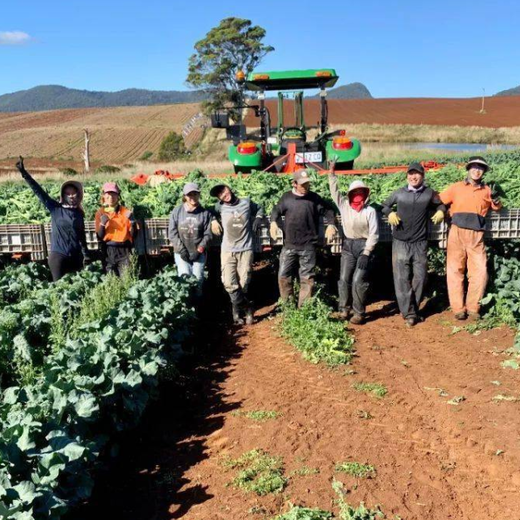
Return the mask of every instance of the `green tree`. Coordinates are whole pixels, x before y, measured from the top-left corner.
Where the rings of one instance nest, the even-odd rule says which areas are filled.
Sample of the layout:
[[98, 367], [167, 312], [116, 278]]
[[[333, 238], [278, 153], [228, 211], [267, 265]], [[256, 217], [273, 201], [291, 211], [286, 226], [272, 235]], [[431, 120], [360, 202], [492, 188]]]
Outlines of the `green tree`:
[[182, 157], [186, 154], [186, 150], [184, 142], [182, 136], [173, 131], [165, 137], [161, 143], [159, 150], [158, 155], [159, 160], [164, 161], [169, 161], [178, 159]]
[[211, 99], [203, 102], [203, 108], [206, 113], [236, 104], [240, 100], [239, 87], [236, 78], [236, 73], [241, 70], [247, 75], [259, 64], [266, 54], [274, 50], [271, 46], [264, 45], [262, 41], [266, 33], [265, 29], [259, 26], [253, 26], [250, 20], [232, 17], [222, 20], [218, 26], [213, 28], [207, 33], [205, 38], [197, 42], [194, 47], [196, 51], [189, 59], [189, 65], [187, 83], [194, 87], [203, 89], [211, 95]]

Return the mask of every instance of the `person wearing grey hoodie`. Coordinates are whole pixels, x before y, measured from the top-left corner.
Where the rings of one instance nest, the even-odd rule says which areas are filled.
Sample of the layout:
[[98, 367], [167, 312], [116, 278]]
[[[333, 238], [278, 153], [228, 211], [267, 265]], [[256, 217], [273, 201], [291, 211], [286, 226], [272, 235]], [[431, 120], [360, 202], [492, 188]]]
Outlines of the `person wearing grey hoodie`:
[[84, 212], [81, 206], [83, 196], [83, 185], [76, 181], [67, 181], [62, 183], [60, 201], [53, 199], [25, 169], [23, 158], [21, 156], [16, 165], [22, 176], [38, 198], [51, 215], [51, 245], [48, 261], [53, 281], [57, 281], [65, 275], [72, 272], [76, 272], [82, 269], [85, 261], [91, 260], [88, 252], [85, 231]]
[[329, 176], [329, 187], [332, 198], [340, 212], [344, 237], [342, 245], [340, 276], [338, 284], [339, 300], [339, 310], [342, 318], [349, 319], [352, 324], [364, 324], [367, 297], [369, 288], [369, 269], [373, 252], [379, 238], [378, 223], [376, 210], [368, 205], [370, 190], [362, 181], [357, 180], [351, 183], [346, 198], [340, 192], [333, 162]]

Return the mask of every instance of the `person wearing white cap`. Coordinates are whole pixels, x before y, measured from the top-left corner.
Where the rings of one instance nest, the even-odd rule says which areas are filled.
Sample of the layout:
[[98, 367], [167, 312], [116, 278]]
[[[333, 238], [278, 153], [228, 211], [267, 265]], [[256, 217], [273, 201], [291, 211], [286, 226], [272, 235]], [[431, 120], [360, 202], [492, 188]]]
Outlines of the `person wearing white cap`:
[[342, 196], [338, 187], [338, 181], [335, 171], [335, 161], [330, 166], [329, 184], [331, 195], [340, 212], [344, 237], [342, 247], [340, 273], [340, 278], [338, 282], [339, 304], [339, 311], [343, 319], [349, 319], [353, 310], [353, 315], [349, 321], [354, 324], [364, 324], [366, 304], [369, 287], [368, 275], [373, 251], [379, 239], [378, 224], [376, 210], [368, 205], [370, 190], [363, 181], [357, 180], [351, 183], [346, 197]]
[[95, 219], [95, 226], [97, 235], [101, 243], [102, 261], [105, 271], [121, 276], [123, 270], [129, 266], [135, 238], [137, 231], [137, 225], [132, 211], [120, 204], [120, 190], [117, 184], [113, 182], [108, 182], [103, 185], [102, 192], [102, 207], [96, 212]]
[[51, 244], [48, 262], [53, 281], [57, 281], [65, 275], [82, 269], [85, 261], [90, 261], [90, 256], [88, 252], [85, 231], [84, 212], [81, 206], [83, 195], [83, 185], [76, 181], [67, 181], [62, 184], [60, 200], [58, 201], [52, 198], [25, 169], [23, 158], [21, 156], [16, 165], [23, 178], [51, 215]]
[[204, 269], [207, 256], [206, 251], [211, 239], [211, 213], [200, 205], [200, 189], [196, 183], [190, 182], [183, 187], [183, 202], [172, 211], [169, 221], [168, 235], [173, 246], [175, 263], [180, 276], [194, 276], [198, 282], [197, 296], [201, 297], [204, 278]]
[[[501, 209], [501, 204], [496, 186], [488, 186], [483, 180], [485, 173], [489, 170], [489, 166], [482, 156], [472, 156], [466, 166], [467, 174], [464, 180], [451, 185], [439, 194], [441, 199], [449, 207], [449, 211], [452, 218], [447, 243], [447, 265], [446, 263], [448, 294], [451, 308], [457, 320], [465, 320], [468, 316], [473, 319], [478, 319], [480, 310], [480, 301], [484, 295], [488, 277], [487, 268], [487, 257], [484, 242], [484, 234], [486, 223], [485, 218], [489, 210], [497, 211]], [[467, 293], [465, 295], [465, 282], [466, 270], [468, 282]]]
[[300, 288], [298, 303], [299, 307], [312, 295], [314, 283], [316, 260], [316, 250], [319, 238], [319, 218], [323, 217], [326, 228], [325, 236], [331, 240], [337, 233], [337, 229], [334, 224], [334, 213], [332, 208], [315, 192], [310, 191], [311, 179], [307, 170], [302, 169], [293, 173], [292, 190], [284, 193], [271, 212], [270, 236], [273, 240], [277, 240], [279, 227], [282, 228], [284, 240], [283, 246], [280, 256], [280, 264], [278, 276], [279, 289], [282, 300], [288, 300], [293, 298], [293, 283], [294, 271], [298, 269]]

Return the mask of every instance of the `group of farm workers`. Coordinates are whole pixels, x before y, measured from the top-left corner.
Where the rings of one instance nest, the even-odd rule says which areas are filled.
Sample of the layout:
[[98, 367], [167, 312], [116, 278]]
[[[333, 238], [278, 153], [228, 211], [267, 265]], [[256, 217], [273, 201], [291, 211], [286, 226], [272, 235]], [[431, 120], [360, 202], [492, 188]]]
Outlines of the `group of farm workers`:
[[[407, 172], [407, 185], [393, 192], [383, 204], [382, 210], [392, 228], [392, 259], [394, 286], [399, 310], [409, 328], [423, 320], [419, 311], [427, 276], [427, 218], [436, 224], [442, 223], [448, 210], [452, 217], [447, 246], [447, 281], [450, 305], [456, 320], [478, 317], [487, 281], [487, 259], [484, 244], [485, 217], [489, 211], [501, 209], [498, 193], [482, 180], [489, 167], [484, 158], [476, 156], [470, 158], [466, 166], [467, 174], [465, 179], [450, 186], [439, 194], [425, 184], [425, 169], [420, 163], [411, 163]], [[221, 236], [221, 274], [223, 286], [230, 296], [234, 324], [252, 324], [254, 315], [249, 289], [253, 267], [254, 242], [259, 226], [265, 217], [263, 208], [248, 198], [238, 197], [227, 184], [216, 184], [209, 193], [218, 201], [211, 211], [200, 204], [200, 189], [196, 183], [188, 182], [183, 188], [182, 202], [170, 214], [168, 234], [174, 250], [174, 258], [179, 274], [197, 278], [197, 295], [202, 296], [207, 251], [213, 236]], [[332, 240], [338, 233], [333, 207], [311, 189], [311, 179], [307, 170], [297, 170], [292, 177], [292, 189], [283, 194], [270, 215], [270, 235], [275, 242], [282, 234], [283, 245], [280, 255], [278, 278], [280, 295], [283, 300], [293, 299], [296, 274], [299, 282], [298, 306], [313, 294], [320, 223], [323, 218], [326, 239]], [[354, 324], [364, 324], [375, 247], [379, 238], [377, 212], [369, 203], [371, 190], [360, 180], [353, 181], [345, 195], [340, 192], [333, 162], [328, 178], [331, 196], [341, 215], [343, 238], [338, 286], [340, 316]], [[54, 281], [68, 273], [80, 270], [90, 258], [86, 243], [84, 213], [81, 206], [84, 191], [80, 182], [68, 181], [62, 185], [60, 200], [56, 201], [30, 176], [21, 157], [16, 167], [50, 214], [52, 234], [49, 264]], [[122, 205], [118, 185], [109, 181], [103, 185], [100, 208], [95, 217], [96, 233], [102, 245], [102, 260], [105, 270], [119, 275], [129, 263], [137, 231], [137, 224], [131, 211]], [[465, 291], [465, 276], [469, 282]]]

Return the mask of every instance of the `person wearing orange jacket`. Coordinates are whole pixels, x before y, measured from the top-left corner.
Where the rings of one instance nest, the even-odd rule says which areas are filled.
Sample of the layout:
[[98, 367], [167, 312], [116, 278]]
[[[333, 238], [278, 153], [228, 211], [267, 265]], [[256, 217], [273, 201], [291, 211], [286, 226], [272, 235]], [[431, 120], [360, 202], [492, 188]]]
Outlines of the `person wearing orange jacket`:
[[137, 226], [132, 211], [126, 208], [120, 204], [120, 190], [116, 183], [108, 182], [103, 185], [102, 206], [97, 212], [95, 216], [95, 224], [97, 236], [102, 242], [102, 261], [107, 272], [112, 272], [120, 277], [123, 270], [128, 267], [133, 249], [133, 244], [137, 230]]
[[[487, 162], [481, 156], [475, 156], [470, 158], [466, 166], [467, 176], [464, 180], [451, 185], [439, 195], [443, 203], [449, 206], [449, 211], [452, 218], [452, 222], [448, 237], [447, 250], [447, 281], [450, 306], [457, 320], [465, 320], [468, 316], [475, 319], [479, 317], [480, 307], [480, 301], [484, 294], [488, 278], [487, 267], [487, 257], [484, 242], [485, 218], [490, 209], [496, 211], [500, 210], [502, 206], [497, 192], [494, 186], [488, 186], [483, 180], [484, 175], [489, 169]], [[467, 295], [464, 294], [464, 279], [467, 270], [468, 282]]]

